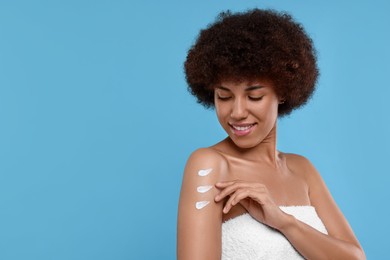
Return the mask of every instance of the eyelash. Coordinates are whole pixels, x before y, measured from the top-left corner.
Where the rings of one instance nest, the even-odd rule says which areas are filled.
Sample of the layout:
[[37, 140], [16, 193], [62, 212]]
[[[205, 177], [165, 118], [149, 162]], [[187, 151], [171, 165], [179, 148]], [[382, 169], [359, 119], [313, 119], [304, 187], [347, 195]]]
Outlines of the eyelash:
[[248, 98], [253, 101], [260, 101], [263, 97], [264, 96], [258, 97], [251, 97], [249, 96]]
[[[263, 97], [264, 96], [258, 97], [254, 97], [248, 96], [248, 98], [252, 101], [260, 101]], [[218, 96], [218, 99], [222, 101], [226, 101], [230, 99], [232, 97], [222, 97]]]
[[230, 99], [232, 97], [222, 97], [218, 96], [218, 99], [222, 101], [226, 101]]

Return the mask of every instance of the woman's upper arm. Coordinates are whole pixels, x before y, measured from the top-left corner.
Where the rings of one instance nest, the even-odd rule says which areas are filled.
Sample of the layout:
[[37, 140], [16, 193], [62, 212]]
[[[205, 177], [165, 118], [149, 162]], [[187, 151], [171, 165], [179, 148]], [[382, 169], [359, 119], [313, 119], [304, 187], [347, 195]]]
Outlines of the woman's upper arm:
[[218, 192], [215, 187], [215, 183], [221, 180], [221, 173], [226, 171], [226, 166], [222, 157], [216, 152], [208, 148], [196, 150], [187, 161], [184, 173], [181, 190], [178, 210], [177, 243], [177, 251], [178, 259], [220, 259], [221, 255], [221, 236], [222, 214], [222, 203], [215, 203], [214, 198]]
[[319, 216], [323, 222], [327, 230], [329, 235], [335, 238], [348, 242], [355, 244], [357, 247], [361, 248], [360, 244], [355, 236], [351, 227], [341, 211], [334, 200], [324, 181], [319, 173], [311, 163], [311, 162], [304, 157], [305, 163], [305, 167], [306, 177], [308, 182], [309, 188], [309, 195], [311, 203], [316, 209]]

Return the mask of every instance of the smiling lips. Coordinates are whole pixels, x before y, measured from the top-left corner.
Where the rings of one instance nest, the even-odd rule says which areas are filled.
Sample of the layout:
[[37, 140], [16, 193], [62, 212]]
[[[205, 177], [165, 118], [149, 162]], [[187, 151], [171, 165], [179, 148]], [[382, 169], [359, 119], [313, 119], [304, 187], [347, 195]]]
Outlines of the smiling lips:
[[230, 128], [231, 128], [233, 133], [238, 136], [244, 136], [249, 134], [253, 129], [253, 127], [257, 124], [231, 124], [229, 123]]

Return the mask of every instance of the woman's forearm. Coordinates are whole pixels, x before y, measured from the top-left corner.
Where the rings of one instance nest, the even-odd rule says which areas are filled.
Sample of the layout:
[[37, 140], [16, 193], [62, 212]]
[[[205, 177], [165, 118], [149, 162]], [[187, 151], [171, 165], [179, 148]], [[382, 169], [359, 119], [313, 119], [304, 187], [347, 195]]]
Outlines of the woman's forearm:
[[278, 230], [285, 236], [299, 253], [307, 259], [366, 259], [364, 252], [360, 246], [350, 242], [341, 240], [322, 233], [308, 225], [298, 220], [294, 216], [289, 215], [287, 224], [283, 226], [284, 227]]

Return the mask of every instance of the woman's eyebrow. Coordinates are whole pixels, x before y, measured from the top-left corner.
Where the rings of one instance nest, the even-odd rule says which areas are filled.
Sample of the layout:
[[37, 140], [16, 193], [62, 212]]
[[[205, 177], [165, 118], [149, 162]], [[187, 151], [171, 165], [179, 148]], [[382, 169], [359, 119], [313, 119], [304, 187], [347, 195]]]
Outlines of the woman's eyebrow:
[[[265, 86], [258, 85], [254, 85], [256, 86], [247, 86], [249, 87], [245, 88], [245, 91], [250, 91], [263, 88]], [[216, 89], [219, 89], [227, 91], [231, 91], [230, 89], [223, 86], [217, 86]]]
[[216, 89], [219, 89], [227, 91], [232, 91], [230, 89], [223, 86], [217, 86]]
[[255, 86], [249, 86], [244, 90], [249, 91], [250, 91], [263, 88], [263, 86], [257, 85]]

